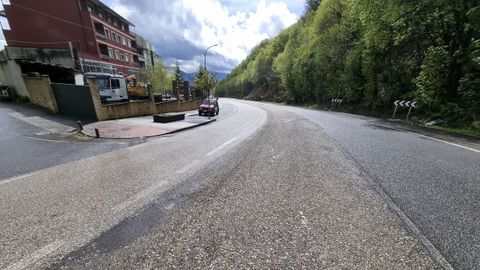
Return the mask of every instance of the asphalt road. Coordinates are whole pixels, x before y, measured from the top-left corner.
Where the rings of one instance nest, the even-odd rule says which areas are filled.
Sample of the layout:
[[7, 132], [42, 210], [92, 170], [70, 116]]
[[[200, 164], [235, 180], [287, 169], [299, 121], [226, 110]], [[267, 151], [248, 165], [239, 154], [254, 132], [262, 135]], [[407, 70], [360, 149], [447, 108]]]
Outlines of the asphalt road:
[[463, 148], [394, 129], [374, 119], [343, 114], [313, 111], [289, 107], [221, 99], [222, 110], [217, 122], [189, 131], [149, 140], [145, 143], [40, 170], [20, 179], [0, 183], [0, 269], [173, 269], [292, 268], [315, 269], [435, 269], [450, 264], [459, 269], [475, 269], [478, 264], [478, 205], [479, 153]]
[[480, 159], [479, 142], [469, 150], [449, 143], [464, 145], [462, 139], [445, 142], [439, 141], [434, 138], [396, 129], [383, 121], [377, 119], [346, 114], [308, 110], [291, 107], [284, 108], [314, 122], [339, 144], [382, 188], [395, 204], [399, 207], [421, 232], [440, 252], [455, 269], [480, 269]]
[[73, 138], [69, 135], [51, 135], [51, 128], [61, 128], [63, 132], [67, 133], [77, 127], [76, 121], [51, 115], [40, 110], [32, 108], [28, 108], [9, 103], [0, 102], [0, 182], [9, 178], [21, 176], [46, 168], [86, 158], [88, 157], [142, 143], [142, 141], [138, 140], [123, 141], [117, 140], [94, 140], [85, 138], [81, 140]]

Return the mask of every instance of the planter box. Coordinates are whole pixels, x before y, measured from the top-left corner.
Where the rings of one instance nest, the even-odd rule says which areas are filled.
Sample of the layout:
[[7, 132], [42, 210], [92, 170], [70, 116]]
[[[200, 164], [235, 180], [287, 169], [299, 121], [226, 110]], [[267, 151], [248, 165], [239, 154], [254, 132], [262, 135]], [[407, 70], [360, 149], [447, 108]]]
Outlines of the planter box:
[[153, 115], [154, 122], [157, 123], [167, 123], [176, 121], [180, 121], [185, 119], [185, 114], [176, 114], [172, 113], [170, 114], [161, 114]]

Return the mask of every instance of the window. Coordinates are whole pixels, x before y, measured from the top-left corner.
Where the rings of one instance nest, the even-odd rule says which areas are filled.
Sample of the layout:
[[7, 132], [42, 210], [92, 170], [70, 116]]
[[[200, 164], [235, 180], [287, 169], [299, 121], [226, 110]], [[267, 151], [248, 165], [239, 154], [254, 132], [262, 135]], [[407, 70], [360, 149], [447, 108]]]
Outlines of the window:
[[88, 12], [93, 13], [93, 7], [91, 5], [87, 5], [87, 8]]
[[3, 30], [11, 30], [11, 28], [9, 24], [8, 18], [6, 17], [0, 17], [0, 23]]
[[118, 23], [115, 19], [114, 22], [113, 22], [115, 27], [118, 27]]
[[113, 59], [114, 57], [113, 50], [110, 48], [108, 48], [108, 53], [110, 58]]
[[127, 40], [128, 47], [131, 48], [132, 47], [131, 44], [131, 40]]
[[132, 63], [134, 62], [134, 58], [133, 55], [130, 55], [130, 59]]
[[98, 14], [99, 17], [103, 19], [104, 17], [104, 16], [103, 12], [99, 11]]
[[110, 38], [110, 34], [109, 30], [105, 28], [104, 30], [105, 32], [106, 38], [109, 39]]
[[[106, 79], [97, 78], [95, 81], [97, 85], [97, 86], [100, 90], [109, 89], [110, 89], [110, 80]], [[92, 70], [92, 68], [89, 69]]]
[[109, 56], [108, 46], [104, 44], [100, 44], [98, 45], [99, 49], [99, 53], [100, 51], [101, 56], [105, 57]]
[[112, 21], [112, 20], [111, 16], [108, 16], [108, 21], [111, 25]]
[[127, 42], [125, 37], [122, 37], [122, 43], [125, 47], [127, 44]]
[[111, 83], [112, 89], [119, 89], [120, 87], [120, 83], [119, 79], [111, 79]]
[[119, 51], [115, 50], [115, 58], [116, 60], [120, 60]]
[[122, 23], [121, 27], [124, 32], [125, 30], [125, 25], [123, 24]]
[[116, 42], [118, 43], [122, 42], [120, 40], [120, 37], [117, 33], [116, 36]]

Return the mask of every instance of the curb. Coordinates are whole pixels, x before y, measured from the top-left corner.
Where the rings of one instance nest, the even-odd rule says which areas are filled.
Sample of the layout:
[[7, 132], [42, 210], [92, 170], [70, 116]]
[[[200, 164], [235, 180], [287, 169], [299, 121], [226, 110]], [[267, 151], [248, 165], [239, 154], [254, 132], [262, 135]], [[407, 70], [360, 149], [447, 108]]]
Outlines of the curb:
[[94, 136], [89, 135], [83, 132], [83, 130], [79, 131], [82, 132], [80, 133], [88, 137], [96, 139], [102, 139], [121, 140], [128, 140], [142, 138], [149, 138], [158, 137], [166, 135], [172, 134], [191, 129], [201, 126], [209, 124], [217, 120], [215, 119], [211, 119], [207, 121], [202, 123], [197, 124], [187, 127], [171, 131], [166, 133], [155, 135], [147, 136], [143, 136], [128, 138], [109, 138], [101, 137], [97, 138]]
[[197, 127], [206, 125], [216, 121], [216, 119], [209, 119], [208, 121], [201, 123], [188, 127], [183, 128], [171, 131], [172, 132], [165, 133], [160, 135], [148, 136], [151, 137], [155, 137], [165, 135], [172, 134], [187, 130], [192, 129]]

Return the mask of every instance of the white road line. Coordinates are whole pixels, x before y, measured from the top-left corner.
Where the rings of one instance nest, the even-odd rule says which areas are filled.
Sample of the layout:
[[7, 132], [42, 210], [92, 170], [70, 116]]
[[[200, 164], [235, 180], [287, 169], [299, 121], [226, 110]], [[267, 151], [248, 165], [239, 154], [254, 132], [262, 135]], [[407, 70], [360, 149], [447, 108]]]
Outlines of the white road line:
[[180, 169], [175, 172], [177, 174], [182, 174], [193, 168], [201, 162], [199, 160], [195, 160], [193, 161], [187, 165]]
[[161, 181], [144, 190], [138, 193], [124, 202], [116, 206], [112, 209], [115, 212], [119, 212], [131, 206], [137, 202], [149, 196], [153, 193], [158, 189], [167, 183], [166, 181]]
[[36, 251], [28, 256], [15, 263], [9, 266], [4, 270], [17, 270], [30, 269], [30, 266], [41, 259], [46, 257], [66, 244], [66, 242], [62, 240], [58, 240], [41, 248]]
[[1, 180], [0, 181], [0, 185], [5, 184], [19, 180], [32, 176], [36, 174], [36, 172], [32, 173], [30, 173], [13, 177]]
[[26, 138], [39, 141], [51, 142], [58, 143], [70, 144], [72, 142], [61, 141], [48, 139], [38, 138], [27, 136], [23, 136]]
[[[461, 145], [454, 143], [453, 143], [439, 139], [428, 136], [422, 135], [420, 135], [422, 137], [433, 140], [440, 142], [441, 142], [454, 146], [464, 149], [472, 151], [478, 153], [480, 153], [480, 150], [479, 150], [472, 148]], [[413, 133], [415, 134], [417, 133]], [[417, 134], [418, 135], [420, 134]]]
[[424, 138], [429, 139], [447, 144], [457, 147], [467, 150], [472, 151], [478, 153], [480, 153], [480, 150], [479, 150], [465, 146], [458, 144], [450, 142], [432, 137], [418, 133], [417, 133], [399, 128], [391, 126], [380, 125], [379, 123], [379, 126], [382, 126], [388, 128], [394, 129], [399, 131], [408, 133], [414, 135]]
[[228, 141], [212, 151], [206, 154], [208, 156], [210, 156], [221, 150], [223, 148], [234, 141], [237, 140], [238, 137], [236, 137]]

